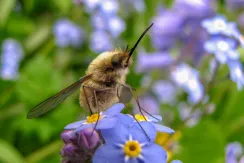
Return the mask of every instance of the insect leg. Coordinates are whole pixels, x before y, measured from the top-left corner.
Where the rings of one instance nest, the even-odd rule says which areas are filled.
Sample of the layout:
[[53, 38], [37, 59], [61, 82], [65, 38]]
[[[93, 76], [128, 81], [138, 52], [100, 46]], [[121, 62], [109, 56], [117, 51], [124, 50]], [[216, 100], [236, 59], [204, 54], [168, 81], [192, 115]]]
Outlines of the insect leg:
[[96, 93], [96, 90], [93, 90], [93, 94], [95, 101], [96, 108], [98, 109], [98, 113], [97, 111], [98, 116], [97, 120], [91, 134], [92, 137], [93, 133], [95, 130], [97, 126], [98, 122], [100, 118], [100, 110], [98, 104]]
[[86, 100], [91, 116], [93, 114], [91, 109], [90, 104], [87, 97], [86, 90], [85, 92], [85, 87], [86, 87], [88, 86], [82, 85], [82, 89], [83, 89]]

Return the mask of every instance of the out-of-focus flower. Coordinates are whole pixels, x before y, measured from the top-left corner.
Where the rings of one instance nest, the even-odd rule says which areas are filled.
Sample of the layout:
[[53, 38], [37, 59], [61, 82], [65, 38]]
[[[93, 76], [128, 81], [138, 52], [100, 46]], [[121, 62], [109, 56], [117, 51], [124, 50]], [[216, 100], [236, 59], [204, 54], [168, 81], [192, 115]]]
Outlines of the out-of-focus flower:
[[185, 124], [190, 127], [191, 127], [195, 126], [198, 122], [200, 118], [201, 114], [201, 111], [198, 109], [194, 111], [192, 111], [192, 107], [191, 107], [184, 103], [180, 103], [178, 107], [179, 116], [182, 121], [186, 121]]
[[[107, 131], [103, 130], [102, 135], [106, 143], [98, 148], [94, 155], [93, 160], [94, 163], [98, 163], [113, 162], [122, 163], [126, 162], [129, 163], [141, 161], [144, 162], [159, 162], [166, 163], [167, 155], [163, 148], [158, 145], [154, 143], [149, 141], [145, 134], [141, 129], [137, 127], [129, 128], [129, 129], [122, 125], [118, 125], [115, 129], [111, 129], [111, 131]], [[145, 131], [151, 131], [146, 133], [152, 134], [150, 133], [156, 131], [152, 125], [147, 125], [150, 123], [144, 123], [148, 126], [142, 125]]]
[[173, 69], [171, 73], [171, 78], [175, 83], [177, 85], [185, 90], [188, 94], [188, 99], [190, 103], [195, 104], [199, 102], [204, 96], [204, 88], [200, 81], [198, 71], [190, 67], [189, 65], [185, 64], [182, 63]]
[[173, 59], [168, 52], [160, 52], [152, 53], [140, 52], [137, 57], [137, 61], [136, 70], [138, 72], [146, 72], [150, 71], [154, 69], [161, 69], [169, 66], [173, 63]]
[[[159, 105], [155, 98], [153, 96], [147, 95], [143, 95], [145, 96], [141, 96], [139, 99], [139, 103], [142, 108], [151, 114], [159, 114]], [[134, 107], [134, 111], [135, 113], [139, 113], [139, 108], [137, 103], [133, 103]], [[145, 113], [142, 109], [141, 111], [144, 113]]]
[[158, 132], [156, 137], [155, 142], [156, 143], [163, 147], [166, 151], [168, 156], [167, 161], [167, 162], [171, 161], [174, 154], [178, 152], [179, 147], [179, 143], [178, 143], [181, 137], [181, 133], [178, 131], [177, 130], [174, 134], [170, 134], [166, 133]]
[[219, 15], [212, 18], [206, 19], [203, 22], [202, 20], [202, 25], [210, 35], [221, 35], [237, 37], [241, 34], [240, 33], [237, 27], [236, 23], [232, 22], [227, 22], [226, 18], [223, 16]]
[[145, 11], [145, 7], [146, 8], [144, 0], [132, 0], [134, 1], [128, 0], [122, 0], [124, 1], [120, 1], [120, 2], [122, 9], [122, 10], [126, 10], [127, 13], [133, 11], [141, 12]]
[[61, 137], [65, 144], [61, 150], [60, 153], [62, 157], [62, 163], [79, 162], [84, 162], [87, 160], [91, 159], [94, 152], [97, 146], [99, 145], [100, 139], [99, 135], [96, 130], [91, 129], [93, 128], [88, 128], [76, 133], [75, 133], [71, 130], [65, 130], [61, 135]]
[[244, 2], [241, 0], [226, 0], [226, 4], [229, 9], [234, 10], [244, 8]]
[[112, 48], [112, 42], [110, 36], [106, 32], [102, 30], [100, 30], [93, 32], [91, 35], [90, 40], [91, 38], [90, 43], [90, 47], [93, 51], [98, 53], [103, 52], [109, 50], [113, 49]]
[[173, 5], [173, 9], [179, 13], [179, 15], [183, 15], [185, 18], [190, 19], [200, 19], [208, 17], [214, 14], [214, 8], [213, 1], [211, 0], [176, 0], [174, 4]]
[[243, 12], [239, 15], [238, 19], [238, 23], [241, 28], [244, 28], [244, 12]]
[[69, 20], [67, 19], [60, 19], [54, 24], [53, 31], [55, 38], [56, 44], [60, 47], [66, 47], [71, 46], [76, 47], [80, 47], [84, 40], [84, 33], [81, 28]]
[[209, 40], [205, 42], [204, 47], [207, 52], [211, 54], [214, 54], [217, 60], [218, 61], [223, 64], [224, 63], [225, 63], [229, 60], [235, 60], [239, 59], [239, 54], [236, 50], [237, 46], [238, 46], [238, 42], [234, 39], [226, 37], [217, 36], [209, 39]]
[[23, 57], [23, 50], [21, 46], [16, 40], [12, 39], [7, 39], [3, 42], [2, 47], [1, 66], [1, 73], [0, 71], [1, 78], [8, 80], [13, 80], [17, 78], [19, 73], [19, 64], [21, 60]]
[[177, 90], [173, 83], [169, 81], [165, 80], [160, 80], [158, 81], [157, 81], [153, 84], [152, 89], [152, 90], [156, 95], [159, 101], [164, 104], [174, 104], [176, 102]]
[[235, 142], [228, 144], [226, 148], [226, 163], [237, 163], [239, 162], [238, 159], [242, 154], [243, 153], [243, 149], [240, 143], [238, 142]]
[[240, 90], [243, 88], [244, 82], [244, 77], [242, 64], [238, 61], [236, 61], [230, 60], [232, 61], [228, 61], [228, 63], [227, 63], [230, 70], [230, 76], [231, 80], [237, 83], [237, 87], [239, 91]]
[[178, 160], [175, 160], [171, 161], [171, 163], [182, 163], [182, 161]]
[[92, 128], [96, 127], [96, 129], [104, 129], [113, 128], [116, 124], [118, 121], [118, 117], [117, 117], [121, 111], [124, 107], [124, 105], [120, 103], [118, 103], [109, 108], [108, 110], [104, 112], [100, 112], [98, 116], [98, 113], [93, 114], [87, 117], [87, 119], [72, 123], [66, 126], [65, 129], [72, 130], [73, 130], [76, 132], [82, 131], [83, 130], [87, 128]]
[[154, 26], [152, 29], [151, 35], [153, 44], [154, 47], [159, 50], [166, 50], [170, 48], [174, 45], [182, 30], [182, 28], [184, 24], [184, 19], [182, 16], [175, 12], [171, 11], [160, 11], [157, 16], [153, 19], [154, 25]]

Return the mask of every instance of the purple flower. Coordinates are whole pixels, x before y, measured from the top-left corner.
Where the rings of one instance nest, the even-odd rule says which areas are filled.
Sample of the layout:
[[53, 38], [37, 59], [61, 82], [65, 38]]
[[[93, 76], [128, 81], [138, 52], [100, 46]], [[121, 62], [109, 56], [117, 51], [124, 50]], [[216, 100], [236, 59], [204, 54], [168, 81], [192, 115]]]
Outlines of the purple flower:
[[[166, 163], [167, 157], [166, 153], [162, 147], [156, 144], [151, 141], [149, 141], [145, 134], [141, 129], [136, 126], [134, 126], [128, 129], [123, 125], [119, 125], [112, 129], [108, 129], [108, 131], [104, 130], [102, 131], [102, 135], [106, 143], [98, 148], [93, 158], [93, 163], [102, 163], [111, 162], [122, 163], [126, 162], [129, 163], [141, 161], [146, 163], [153, 162], [159, 162]], [[144, 123], [142, 126], [148, 134], [155, 133], [155, 128], [149, 123]]]
[[1, 73], [1, 78], [8, 80], [13, 80], [17, 78], [18, 76], [19, 64], [21, 60], [23, 57], [23, 50], [21, 46], [16, 40], [12, 39], [5, 39], [2, 45], [2, 53], [1, 60], [2, 64], [1, 66], [1, 70], [0, 75]]
[[229, 144], [228, 144], [226, 148], [226, 163], [238, 163], [238, 157], [240, 157], [243, 151], [243, 149], [240, 143], [238, 142], [234, 142]]
[[83, 43], [84, 35], [84, 34], [80, 27], [75, 24], [69, 20], [67, 19], [59, 19], [54, 25], [53, 30], [55, 38], [56, 44], [61, 47], [67, 47], [69, 46], [78, 47]]
[[198, 71], [190, 67], [189, 65], [183, 63], [174, 68], [171, 74], [171, 78], [175, 83], [177, 85], [185, 90], [188, 94], [188, 99], [190, 103], [195, 104], [199, 102], [204, 96], [204, 88], [200, 81]]
[[161, 103], [168, 104], [174, 104], [176, 101], [177, 90], [173, 83], [169, 81], [165, 80], [160, 80], [158, 81], [157, 81], [153, 84], [152, 89], [152, 90], [156, 95], [158, 99]]
[[218, 15], [217, 16], [207, 19], [206, 18], [203, 22], [202, 20], [202, 25], [210, 35], [221, 35], [237, 37], [241, 34], [240, 33], [237, 27], [236, 23], [232, 22], [227, 22], [226, 18], [224, 16]]
[[213, 1], [211, 0], [176, 0], [174, 4], [173, 5], [173, 9], [181, 15], [188, 19], [192, 19], [192, 18], [196, 19], [200, 19], [205, 18], [214, 14], [214, 10]]
[[154, 26], [152, 29], [152, 33], [151, 35], [153, 44], [157, 50], [166, 50], [170, 48], [174, 45], [182, 30], [182, 28], [184, 24], [184, 18], [176, 12], [170, 11], [159, 11], [158, 15], [153, 19], [154, 25]]
[[[159, 105], [155, 98], [153, 96], [147, 95], [143, 95], [145, 96], [141, 96], [139, 99], [139, 102], [140, 106], [148, 112], [152, 114], [159, 114]], [[135, 103], [133, 103], [134, 107], [134, 111], [137, 113], [139, 113], [139, 109], [137, 104]], [[141, 111], [145, 113], [143, 110]]]
[[104, 0], [100, 2], [99, 6], [101, 11], [105, 13], [106, 14], [110, 15], [114, 15], [118, 12], [119, 6], [118, 1], [116, 0]]
[[173, 59], [168, 52], [162, 52], [150, 53], [140, 52], [137, 57], [137, 62], [138, 60], [136, 67], [136, 71], [139, 72], [147, 72], [152, 70], [153, 69], [161, 69], [166, 67], [172, 64], [173, 60]]
[[205, 42], [204, 46], [205, 50], [209, 53], [214, 54], [217, 60], [218, 61], [223, 64], [224, 63], [225, 63], [229, 60], [235, 60], [239, 59], [239, 54], [236, 50], [237, 46], [238, 46], [238, 42], [234, 39], [226, 37], [225, 37], [218, 36], [210, 38], [208, 41]]
[[239, 15], [238, 19], [238, 23], [241, 28], [244, 28], [244, 12], [243, 12]]
[[108, 110], [104, 112], [100, 112], [98, 116], [98, 113], [93, 114], [90, 116], [88, 116], [86, 120], [83, 120], [76, 122], [70, 124], [65, 127], [66, 130], [74, 130], [74, 132], [78, 132], [83, 130], [87, 128], [94, 128], [96, 124], [96, 129], [100, 130], [103, 129], [113, 128], [116, 124], [118, 121], [118, 117], [117, 117], [121, 111], [124, 107], [124, 105], [120, 103], [118, 103], [109, 108]]
[[237, 83], [237, 87], [239, 91], [240, 90], [243, 88], [244, 82], [244, 77], [242, 65], [239, 61], [235, 61], [231, 60], [232, 61], [228, 61], [228, 63], [227, 63], [230, 70], [230, 76], [231, 80]]
[[97, 53], [103, 52], [109, 50], [113, 49], [112, 48], [112, 41], [108, 34], [107, 32], [106, 34], [106, 32], [102, 30], [100, 30], [93, 32], [91, 35], [90, 40], [91, 38], [90, 45], [90, 49]]
[[233, 10], [239, 9], [244, 7], [244, 1], [242, 0], [226, 0], [226, 3], [228, 7], [229, 8]]

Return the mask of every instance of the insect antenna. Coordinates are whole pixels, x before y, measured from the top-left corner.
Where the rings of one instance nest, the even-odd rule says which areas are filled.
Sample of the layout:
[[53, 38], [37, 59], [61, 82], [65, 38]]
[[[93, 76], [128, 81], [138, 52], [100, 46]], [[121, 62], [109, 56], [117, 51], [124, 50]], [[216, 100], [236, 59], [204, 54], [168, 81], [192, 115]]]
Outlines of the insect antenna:
[[153, 23], [148, 27], [146, 28], [137, 41], [131, 50], [129, 50], [129, 56], [126, 62], [128, 64], [130, 58], [135, 50], [137, 46], [140, 42], [141, 40], [147, 32], [153, 25]]

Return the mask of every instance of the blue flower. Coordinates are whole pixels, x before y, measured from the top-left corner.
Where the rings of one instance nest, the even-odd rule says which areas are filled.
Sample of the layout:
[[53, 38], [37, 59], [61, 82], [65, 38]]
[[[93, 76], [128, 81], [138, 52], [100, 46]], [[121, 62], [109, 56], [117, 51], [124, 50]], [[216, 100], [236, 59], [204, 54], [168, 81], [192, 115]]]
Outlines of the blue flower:
[[244, 84], [244, 77], [242, 65], [239, 61], [235, 61], [232, 60], [228, 61], [228, 63], [227, 63], [230, 70], [230, 76], [231, 80], [237, 83], [238, 90], [241, 90], [243, 88]]
[[214, 8], [213, 1], [211, 0], [176, 0], [174, 4], [173, 5], [173, 9], [179, 13], [179, 15], [183, 15], [185, 18], [190, 19], [194, 18], [196, 19], [200, 19], [205, 18], [214, 14]]
[[156, 49], [161, 50], [166, 50], [170, 48], [174, 45], [177, 40], [179, 36], [182, 31], [182, 28], [184, 24], [184, 18], [176, 12], [170, 11], [159, 11], [158, 15], [153, 19], [154, 25], [154, 26], [152, 29], [151, 36], [153, 44], [153, 47], [154, 45]]
[[[243, 149], [240, 143], [238, 142], [235, 142], [228, 144], [226, 148], [226, 154], [225, 158], [226, 156], [225, 160], [226, 158], [226, 163], [238, 163], [238, 158], [242, 155], [243, 151]], [[241, 161], [240, 163], [242, 163]]]
[[159, 115], [148, 115], [144, 114], [144, 115], [139, 114], [135, 114], [135, 116], [134, 117], [128, 114], [126, 115], [122, 114], [118, 117], [120, 118], [120, 122], [127, 127], [136, 126], [134, 125], [139, 125], [138, 122], [143, 125], [143, 124], [147, 123], [151, 123], [155, 128], [157, 132], [162, 132], [172, 134], [174, 133], [174, 130], [166, 126], [159, 124], [158, 122], [162, 120], [162, 117]]
[[73, 46], [74, 47], [79, 47], [83, 42], [84, 37], [84, 33], [79, 26], [78, 26], [69, 20], [67, 19], [60, 19], [54, 24], [53, 31], [55, 37], [55, 41], [58, 46], [63, 47]]
[[237, 37], [240, 33], [237, 27], [236, 23], [231, 22], [227, 22], [226, 18], [223, 16], [219, 15], [212, 18], [206, 19], [203, 22], [202, 20], [202, 25], [210, 35], [221, 35]]
[[208, 41], [205, 42], [204, 47], [207, 52], [215, 55], [216, 59], [221, 63], [226, 63], [229, 59], [234, 60], [240, 59], [239, 58], [239, 54], [236, 50], [238, 43], [235, 39], [226, 37], [225, 37], [218, 36], [210, 38]]
[[171, 161], [171, 163], [182, 163], [182, 161], [178, 160], [175, 160]]
[[114, 15], [118, 12], [119, 6], [118, 1], [116, 0], [104, 0], [102, 1], [101, 1], [99, 5], [99, 9], [103, 12], [108, 15]]
[[118, 103], [109, 108], [107, 111], [99, 113], [100, 115], [97, 113], [93, 114], [90, 116], [88, 116], [86, 120], [83, 120], [76, 122], [70, 124], [65, 127], [66, 130], [74, 130], [74, 132], [78, 132], [87, 128], [94, 128], [97, 123], [96, 129], [104, 129], [113, 128], [116, 124], [118, 121], [118, 116], [123, 108], [124, 108], [124, 105], [120, 103]]
[[90, 40], [91, 38], [90, 43], [90, 49], [95, 52], [98, 53], [103, 52], [109, 50], [113, 49], [112, 48], [112, 41], [109, 35], [105, 31], [101, 30], [96, 30], [98, 31], [94, 31], [91, 35]]
[[188, 94], [188, 101], [193, 104], [195, 104], [199, 102], [203, 99], [204, 95], [204, 88], [200, 81], [198, 71], [190, 67], [189, 65], [185, 64], [182, 63], [173, 69], [171, 74], [171, 78], [177, 85], [185, 90]]
[[[152, 114], [159, 114], [160, 110], [159, 112], [159, 105], [157, 101], [153, 96], [147, 95], [142, 95], [144, 96], [140, 96], [139, 101], [141, 106], [148, 112]], [[137, 114], [139, 111], [138, 105], [137, 103], [133, 103], [134, 107], [134, 110]], [[142, 112], [144, 112], [143, 110]]]
[[140, 52], [137, 57], [137, 61], [136, 70], [138, 72], [147, 72], [152, 70], [153, 69], [161, 69], [167, 67], [173, 63], [173, 59], [168, 52], [158, 52], [152, 53]]
[[8, 80], [13, 80], [17, 78], [18, 76], [19, 63], [23, 57], [23, 49], [19, 43], [16, 40], [12, 39], [7, 39], [3, 42], [2, 46], [2, 50], [1, 63], [2, 61], [1, 67], [1, 71], [0, 73], [2, 78]]
[[157, 81], [153, 84], [152, 89], [152, 90], [155, 94], [160, 102], [164, 104], [174, 104], [176, 101], [177, 90], [173, 83], [169, 81], [165, 80], [160, 80], [158, 81]]
[[[148, 140], [144, 133], [141, 129], [137, 127], [127, 128], [123, 125], [119, 125], [112, 129], [108, 129], [108, 131], [104, 130], [102, 131], [102, 135], [106, 143], [98, 148], [94, 155], [93, 159], [93, 163], [106, 163], [110, 162], [123, 163], [125, 162], [130, 163], [142, 161], [143, 163], [158, 162], [166, 163], [167, 155], [164, 149], [160, 146]], [[146, 124], [141, 126], [144, 128], [147, 133], [151, 134], [151, 132], [155, 132], [155, 128], [149, 123], [144, 123]]]

